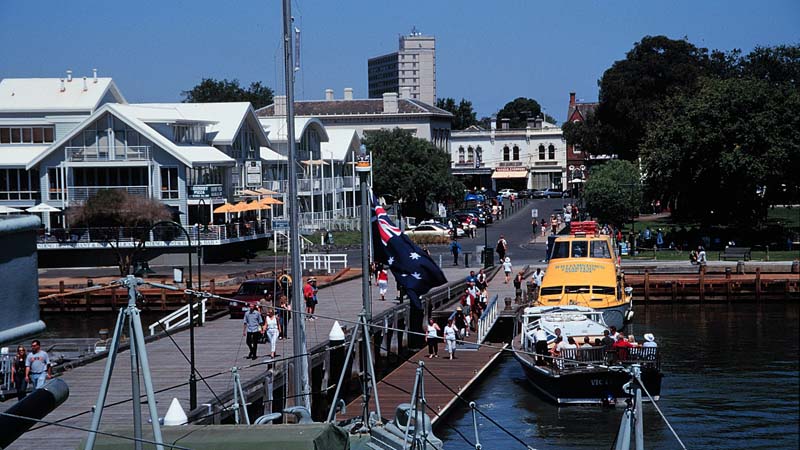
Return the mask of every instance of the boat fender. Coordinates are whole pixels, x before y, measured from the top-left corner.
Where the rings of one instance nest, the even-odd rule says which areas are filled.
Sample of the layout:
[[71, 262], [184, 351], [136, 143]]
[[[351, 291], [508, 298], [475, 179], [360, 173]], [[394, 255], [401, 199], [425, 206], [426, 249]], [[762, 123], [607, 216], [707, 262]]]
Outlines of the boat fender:
[[632, 309], [630, 309], [625, 312], [625, 322], [628, 323], [632, 321], [634, 316], [634, 310]]

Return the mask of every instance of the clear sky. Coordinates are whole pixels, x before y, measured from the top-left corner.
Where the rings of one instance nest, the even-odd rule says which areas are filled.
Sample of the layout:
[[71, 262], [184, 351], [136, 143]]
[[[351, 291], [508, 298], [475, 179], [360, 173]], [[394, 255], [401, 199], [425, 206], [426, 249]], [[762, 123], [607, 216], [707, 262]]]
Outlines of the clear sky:
[[[477, 1], [293, 0], [292, 6], [297, 25], [302, 29], [302, 69], [297, 75], [296, 93], [297, 99], [322, 99], [326, 88], [332, 88], [339, 99], [345, 86], [354, 88], [356, 98], [367, 97], [367, 58], [396, 51], [399, 35], [409, 33], [413, 27], [437, 38], [437, 96], [471, 99], [479, 117], [492, 114], [513, 98], [523, 96], [537, 99], [551, 116], [565, 120], [569, 92], [575, 91], [580, 99], [591, 101], [597, 98], [597, 81], [606, 69], [644, 36], [663, 34], [675, 39], [686, 37], [697, 46], [725, 50], [739, 48], [746, 52], [757, 45], [800, 44], [800, 0], [661, 1], [581, 0], [514, 0]], [[130, 102], [179, 101], [181, 91], [192, 88], [202, 77], [237, 78], [245, 84], [259, 79], [282, 94], [281, 0], [168, 0], [102, 1], [0, 0], [0, 77], [63, 77], [65, 69], [73, 69], [75, 76], [91, 76], [91, 69], [97, 67], [101, 76], [111, 76]]]

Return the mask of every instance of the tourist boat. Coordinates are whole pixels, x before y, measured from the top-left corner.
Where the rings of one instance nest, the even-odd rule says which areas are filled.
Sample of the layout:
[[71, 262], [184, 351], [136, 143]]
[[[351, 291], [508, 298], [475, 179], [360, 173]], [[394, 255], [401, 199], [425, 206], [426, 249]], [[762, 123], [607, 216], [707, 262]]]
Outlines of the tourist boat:
[[[584, 306], [566, 305], [562, 306], [526, 307], [518, 318], [520, 334], [513, 339], [512, 349], [515, 357], [522, 367], [530, 383], [547, 398], [558, 404], [607, 404], [628, 396], [622, 387], [630, 380], [630, 376], [625, 369], [634, 364], [640, 364], [642, 379], [648, 391], [657, 401], [660, 395], [662, 377], [658, 349], [654, 347], [637, 347], [606, 351], [605, 347], [598, 345], [588, 348], [579, 348], [586, 336], [593, 345], [603, 337], [603, 332], [609, 329], [604, 321], [602, 312]], [[578, 349], [563, 349], [558, 357], [536, 355], [536, 333], [540, 328], [546, 334], [548, 350], [555, 346], [556, 328], [560, 328], [563, 338], [573, 337], [578, 344]]]
[[632, 288], [625, 288], [624, 277], [619, 267], [615, 246], [611, 236], [600, 234], [596, 222], [573, 222], [569, 235], [556, 237], [549, 252], [549, 262], [539, 292], [537, 304], [543, 306], [575, 305], [586, 306], [602, 312], [607, 325], [616, 327], [620, 331], [633, 318], [632, 299]]

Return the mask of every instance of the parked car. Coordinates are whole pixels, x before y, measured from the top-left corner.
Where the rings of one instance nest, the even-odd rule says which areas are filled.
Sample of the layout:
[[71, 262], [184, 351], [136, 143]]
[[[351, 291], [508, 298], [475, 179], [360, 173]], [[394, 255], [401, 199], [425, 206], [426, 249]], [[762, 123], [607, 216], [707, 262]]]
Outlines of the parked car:
[[[422, 222], [417, 226], [426, 225], [431, 225], [448, 230], [448, 233], [452, 231], [449, 226], [441, 222], [434, 220], [427, 220]], [[464, 230], [460, 228], [456, 228], [456, 233], [457, 237], [461, 237], [465, 234]]]
[[418, 225], [415, 229], [406, 231], [406, 234], [410, 236], [433, 236], [446, 238], [450, 236], [450, 230], [446, 227], [442, 227], [437, 225], [431, 224], [426, 224], [422, 225]]
[[240, 319], [244, 317], [244, 313], [248, 310], [250, 304], [258, 303], [263, 297], [271, 301], [275, 298], [275, 290], [280, 287], [274, 278], [262, 278], [258, 279], [247, 280], [242, 283], [232, 298], [238, 302], [230, 302], [228, 308], [231, 319]]
[[532, 198], [563, 198], [568, 197], [568, 193], [563, 191], [551, 188], [548, 188], [543, 190], [535, 191]]
[[515, 198], [518, 197], [518, 193], [515, 190], [507, 188], [506, 189], [502, 189], [498, 192], [498, 196], [502, 197], [503, 198], [508, 198], [512, 196], [512, 194]]

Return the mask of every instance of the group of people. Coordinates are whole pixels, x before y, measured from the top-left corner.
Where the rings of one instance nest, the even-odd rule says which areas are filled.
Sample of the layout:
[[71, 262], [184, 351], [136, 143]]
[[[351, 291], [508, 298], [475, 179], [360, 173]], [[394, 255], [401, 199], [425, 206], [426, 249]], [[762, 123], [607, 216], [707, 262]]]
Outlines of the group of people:
[[654, 335], [650, 333], [644, 333], [644, 343], [638, 343], [633, 335], [626, 336], [618, 331], [616, 327], [612, 326], [604, 331], [604, 338], [596, 338], [592, 343], [589, 336], [584, 336], [579, 345], [574, 336], [564, 336], [560, 327], [554, 330], [555, 336], [554, 345], [549, 348], [546, 332], [540, 328], [535, 332], [535, 353], [541, 356], [537, 358], [537, 364], [545, 364], [545, 355], [555, 358], [560, 358], [564, 350], [573, 349], [581, 349], [602, 348], [607, 352], [614, 352], [618, 358], [624, 360], [627, 355], [627, 349], [636, 347], [651, 348], [657, 347]]
[[284, 297], [286, 296], [282, 296], [280, 318], [276, 313], [275, 309], [269, 305], [265, 298], [258, 304], [252, 302], [249, 306], [249, 310], [244, 314], [243, 323], [243, 336], [246, 337], [246, 341], [249, 351], [247, 359], [257, 359], [257, 348], [259, 343], [266, 340], [270, 345], [270, 357], [275, 359], [276, 353], [277, 340], [285, 338], [286, 326], [290, 312], [290, 308]]
[[51, 365], [47, 352], [41, 349], [41, 344], [39, 340], [33, 340], [31, 343], [31, 350], [29, 354], [23, 345], [19, 345], [13, 360], [13, 380], [18, 400], [22, 400], [27, 394], [29, 384], [34, 389], [39, 389], [43, 387], [47, 379], [52, 377]]

